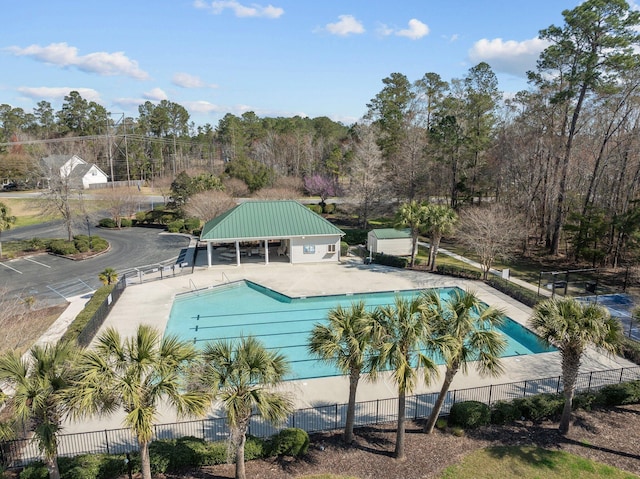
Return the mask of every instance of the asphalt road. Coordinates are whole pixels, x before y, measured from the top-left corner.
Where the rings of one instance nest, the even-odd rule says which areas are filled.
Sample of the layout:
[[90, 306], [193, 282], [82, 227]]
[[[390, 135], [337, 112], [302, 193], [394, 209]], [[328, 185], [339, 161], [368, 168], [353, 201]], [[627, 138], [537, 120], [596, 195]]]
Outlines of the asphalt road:
[[[76, 261], [44, 253], [28, 257], [0, 262], [0, 287], [12, 296], [34, 296], [40, 305], [49, 305], [64, 302], [65, 298], [87, 293], [98, 288], [101, 284], [97, 275], [107, 267], [113, 268], [120, 274], [134, 268], [157, 264], [172, 264], [182, 249], [188, 247], [189, 239], [184, 236], [163, 233], [161, 229], [137, 227], [115, 230], [96, 228], [91, 226], [91, 235], [103, 236], [110, 244], [110, 251], [95, 257], [80, 261]], [[68, 233], [60, 221], [8, 230], [2, 233], [1, 241], [35, 238], [66, 238]], [[78, 225], [73, 232], [87, 234], [86, 224], [83, 229]]]

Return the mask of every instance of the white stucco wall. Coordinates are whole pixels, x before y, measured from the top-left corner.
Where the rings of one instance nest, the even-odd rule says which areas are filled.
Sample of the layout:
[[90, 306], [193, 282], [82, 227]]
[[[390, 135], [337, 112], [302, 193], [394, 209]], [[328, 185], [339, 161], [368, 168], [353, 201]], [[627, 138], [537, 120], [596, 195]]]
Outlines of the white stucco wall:
[[368, 247], [374, 253], [382, 253], [397, 256], [407, 256], [411, 255], [412, 242], [410, 238], [384, 239], [380, 239], [370, 236]]
[[103, 172], [94, 165], [84, 176], [82, 179], [84, 189], [89, 188], [89, 184], [107, 183], [108, 178]]
[[[340, 260], [340, 236], [336, 235], [330, 236], [316, 236], [291, 238], [290, 243], [290, 253], [291, 263], [336, 262]], [[330, 251], [330, 245], [334, 247], [334, 252]]]

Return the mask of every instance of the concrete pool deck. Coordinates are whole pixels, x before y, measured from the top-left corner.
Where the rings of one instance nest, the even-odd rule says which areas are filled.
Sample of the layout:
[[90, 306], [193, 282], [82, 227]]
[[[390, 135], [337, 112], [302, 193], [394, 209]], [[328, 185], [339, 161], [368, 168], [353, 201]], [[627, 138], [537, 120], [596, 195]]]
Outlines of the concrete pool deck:
[[[178, 294], [219, 285], [232, 281], [247, 279], [292, 297], [439, 287], [459, 287], [475, 291], [484, 302], [504, 310], [507, 316], [525, 325], [533, 310], [480, 282], [468, 281], [422, 272], [400, 270], [379, 265], [364, 265], [359, 258], [346, 258], [341, 264], [288, 264], [284, 263], [230, 265], [206, 267], [197, 266], [192, 274], [127, 287], [109, 315], [97, 336], [106, 328], [115, 327], [124, 338], [133, 335], [139, 324], [148, 324], [164, 332], [169, 317], [174, 297]], [[505, 372], [497, 378], [482, 378], [471, 368], [468, 375], [457, 374], [450, 389], [461, 389], [526, 380], [561, 376], [560, 356], [557, 352], [532, 355], [504, 358], [502, 362]], [[284, 387], [294, 394], [296, 409], [336, 403], [346, 403], [348, 398], [348, 380], [344, 377], [325, 378], [288, 381]], [[387, 374], [383, 374], [375, 384], [362, 379], [358, 389], [358, 401], [393, 398], [397, 396], [396, 386]], [[633, 367], [637, 365], [618, 357], [608, 357], [590, 348], [583, 361], [581, 372], [606, 370]], [[64, 433], [102, 430], [122, 427], [122, 415], [115, 414], [107, 418], [95, 418], [77, 423], [65, 424]], [[412, 394], [418, 394], [439, 391], [442, 375], [430, 385], [420, 384]], [[164, 407], [156, 423], [170, 423], [178, 420], [172, 410]], [[219, 416], [212, 410], [211, 416]]]

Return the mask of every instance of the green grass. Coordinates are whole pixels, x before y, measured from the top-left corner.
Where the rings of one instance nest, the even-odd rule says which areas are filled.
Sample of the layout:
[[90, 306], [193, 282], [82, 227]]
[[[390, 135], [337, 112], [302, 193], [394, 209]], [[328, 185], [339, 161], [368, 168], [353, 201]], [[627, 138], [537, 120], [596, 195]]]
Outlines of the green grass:
[[442, 479], [479, 479], [517, 477], [521, 479], [556, 479], [560, 478], [591, 479], [606, 477], [612, 479], [630, 479], [639, 477], [630, 473], [565, 452], [550, 450], [532, 446], [501, 446], [478, 450], [464, 458], [462, 462], [454, 466], [447, 467], [442, 475]]

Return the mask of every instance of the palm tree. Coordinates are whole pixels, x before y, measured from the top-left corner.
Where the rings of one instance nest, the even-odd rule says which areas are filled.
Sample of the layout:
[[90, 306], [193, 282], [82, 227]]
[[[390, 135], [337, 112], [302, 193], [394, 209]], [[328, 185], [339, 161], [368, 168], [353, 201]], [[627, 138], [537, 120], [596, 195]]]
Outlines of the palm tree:
[[352, 304], [350, 308], [344, 309], [340, 305], [328, 312], [328, 322], [314, 325], [309, 342], [309, 349], [311, 353], [326, 362], [334, 365], [345, 375], [349, 375], [349, 396], [345, 429], [343, 439], [346, 444], [350, 444], [353, 439], [353, 431], [355, 420], [355, 412], [357, 388], [362, 373], [368, 372], [375, 376], [375, 372], [367, 365], [367, 361], [371, 354], [373, 346], [381, 330], [376, 327], [377, 323], [373, 319], [372, 315], [366, 308], [364, 302], [360, 301]]
[[66, 407], [65, 394], [69, 386], [71, 377], [71, 363], [76, 353], [76, 348], [67, 342], [59, 342], [54, 345], [33, 346], [26, 357], [22, 358], [14, 350], [5, 354], [0, 358], [0, 377], [13, 391], [12, 397], [8, 400], [16, 419], [30, 425], [34, 434], [33, 438], [43, 456], [48, 469], [50, 478], [56, 479], [60, 477], [57, 461], [57, 435], [62, 429], [61, 424], [67, 411]]
[[[9, 207], [4, 204], [5, 203], [0, 202], [0, 236], [3, 231], [10, 229], [12, 225], [16, 222], [16, 217], [11, 215]], [[0, 240], [0, 259], [2, 256], [2, 245]]]
[[98, 339], [94, 348], [83, 352], [79, 361], [73, 388], [68, 401], [74, 417], [79, 418], [100, 414], [110, 414], [122, 407], [125, 412], [124, 424], [132, 430], [137, 437], [140, 453], [142, 475], [143, 479], [151, 479], [149, 448], [153, 433], [153, 423], [161, 403], [173, 405], [180, 415], [204, 415], [212, 399], [208, 393], [183, 388], [186, 369], [197, 360], [198, 354], [192, 344], [182, 341], [173, 336], [161, 337], [158, 331], [147, 325], [140, 325], [133, 337], [123, 339], [115, 328], [109, 328]]
[[378, 352], [373, 358], [373, 369], [381, 370], [386, 367], [391, 369], [394, 380], [398, 387], [398, 407], [396, 441], [394, 456], [398, 459], [404, 459], [405, 428], [406, 416], [406, 395], [414, 390], [418, 379], [418, 369], [423, 368], [421, 370], [425, 383], [429, 384], [432, 378], [438, 374], [437, 364], [432, 357], [423, 353], [424, 348], [437, 349], [441, 347], [446, 347], [447, 338], [433, 338], [429, 326], [423, 311], [421, 298], [417, 294], [414, 298], [406, 299], [397, 296], [393, 305], [378, 307], [373, 314], [385, 332]]
[[118, 278], [118, 274], [115, 269], [110, 267], [106, 267], [103, 271], [99, 273], [98, 278], [104, 285], [110, 285], [116, 282]]
[[427, 206], [414, 200], [413, 200], [410, 202], [404, 203], [400, 206], [396, 215], [396, 222], [398, 226], [410, 228], [412, 237], [412, 249], [410, 265], [412, 268], [415, 264], [415, 257], [417, 250], [417, 243], [420, 230], [424, 225], [426, 220]]
[[504, 313], [500, 310], [483, 304], [474, 292], [454, 290], [453, 295], [444, 301], [437, 290], [427, 290], [422, 294], [423, 308], [436, 336], [446, 336], [450, 338], [449, 346], [442, 356], [445, 363], [445, 375], [442, 387], [424, 429], [427, 434], [432, 432], [454, 377], [461, 370], [465, 375], [471, 362], [481, 375], [497, 376], [503, 372], [499, 359], [506, 346], [506, 341], [502, 333], [494, 329], [504, 321]]
[[273, 390], [289, 372], [290, 367], [285, 357], [278, 352], [267, 350], [261, 342], [252, 336], [235, 340], [220, 340], [206, 344], [203, 352], [204, 366], [200, 379], [201, 383], [212, 390], [215, 398], [219, 400], [226, 411], [232, 441], [235, 446], [235, 478], [245, 479], [244, 448], [250, 419], [255, 408], [261, 414], [262, 418], [270, 422], [279, 422], [284, 420], [294, 407], [288, 396]]
[[584, 351], [590, 345], [601, 348], [610, 353], [616, 353], [621, 337], [621, 328], [618, 320], [611, 317], [606, 308], [597, 304], [583, 304], [572, 298], [563, 298], [545, 300], [536, 306], [530, 322], [531, 327], [540, 335], [545, 342], [554, 346], [559, 350], [562, 363], [563, 390], [565, 398], [565, 402], [558, 430], [565, 435], [569, 430], [573, 399], [577, 377]]
[[431, 204], [427, 206], [426, 214], [425, 229], [430, 235], [430, 244], [429, 259], [430, 271], [436, 271], [436, 260], [440, 242], [443, 236], [452, 234], [458, 218], [454, 210], [447, 205]]

